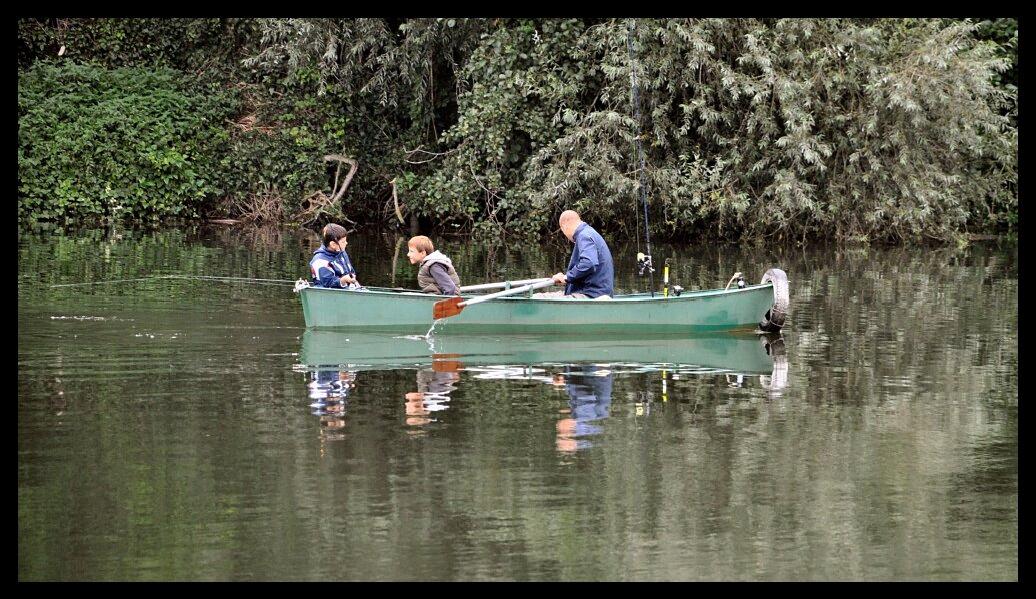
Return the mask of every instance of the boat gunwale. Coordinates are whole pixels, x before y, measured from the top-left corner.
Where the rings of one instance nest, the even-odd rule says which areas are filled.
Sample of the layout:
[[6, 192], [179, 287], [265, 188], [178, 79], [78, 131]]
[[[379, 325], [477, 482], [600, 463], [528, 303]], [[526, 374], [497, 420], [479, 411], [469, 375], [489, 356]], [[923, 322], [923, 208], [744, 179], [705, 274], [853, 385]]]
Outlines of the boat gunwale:
[[[743, 288], [687, 291], [678, 296], [673, 295], [663, 296], [659, 293], [652, 297], [646, 292], [613, 296], [609, 301], [590, 298], [552, 297], [528, 297], [521, 295], [511, 297], [505, 296], [492, 301], [530, 301], [563, 304], [590, 305], [612, 305], [616, 303], [632, 303], [686, 301], [699, 298], [721, 296], [756, 290], [767, 287], [773, 288], [773, 282], [749, 285]], [[339, 289], [319, 287], [307, 287], [303, 291], [318, 290], [324, 292], [347, 292], [397, 297], [424, 298], [437, 301], [457, 296], [449, 296], [425, 293], [418, 290], [408, 290], [378, 287], [368, 287], [362, 290]], [[462, 294], [461, 298], [470, 299], [481, 297], [481, 294]]]

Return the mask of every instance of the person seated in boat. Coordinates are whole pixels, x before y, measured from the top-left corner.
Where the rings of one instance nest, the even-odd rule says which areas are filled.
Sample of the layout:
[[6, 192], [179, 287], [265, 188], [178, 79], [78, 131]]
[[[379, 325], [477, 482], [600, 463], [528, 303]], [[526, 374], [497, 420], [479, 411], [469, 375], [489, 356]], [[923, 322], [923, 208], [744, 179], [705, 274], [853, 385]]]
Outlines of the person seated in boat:
[[459, 295], [460, 279], [450, 259], [439, 251], [434, 249], [432, 241], [426, 236], [414, 236], [408, 242], [408, 249], [407, 256], [411, 264], [421, 264], [417, 275], [418, 285], [422, 292], [446, 295]]
[[572, 210], [566, 210], [559, 216], [559, 224], [563, 233], [574, 245], [567, 272], [554, 274], [553, 278], [555, 285], [565, 285], [565, 292], [550, 292], [534, 295], [533, 297], [562, 297], [601, 299], [612, 299], [614, 282], [614, 268], [611, 254], [607, 244], [599, 233], [588, 224], [583, 221], [578, 213]]
[[323, 244], [314, 253], [310, 263], [313, 285], [319, 287], [345, 289], [356, 289], [360, 287], [356, 272], [345, 249], [347, 245], [347, 232], [345, 228], [335, 223], [329, 223], [323, 228], [322, 233]]

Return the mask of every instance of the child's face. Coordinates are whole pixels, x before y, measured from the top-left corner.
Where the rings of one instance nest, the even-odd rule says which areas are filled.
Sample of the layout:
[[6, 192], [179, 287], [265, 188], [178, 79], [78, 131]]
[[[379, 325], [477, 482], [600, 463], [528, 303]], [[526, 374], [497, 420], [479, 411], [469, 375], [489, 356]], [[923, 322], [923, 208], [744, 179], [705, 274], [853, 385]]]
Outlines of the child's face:
[[422, 261], [427, 255], [427, 253], [423, 251], [419, 251], [414, 247], [408, 244], [408, 249], [407, 256], [411, 264], [416, 264]]
[[347, 239], [344, 237], [336, 241], [332, 241], [329, 247], [332, 251], [340, 252], [345, 250], [347, 245]]

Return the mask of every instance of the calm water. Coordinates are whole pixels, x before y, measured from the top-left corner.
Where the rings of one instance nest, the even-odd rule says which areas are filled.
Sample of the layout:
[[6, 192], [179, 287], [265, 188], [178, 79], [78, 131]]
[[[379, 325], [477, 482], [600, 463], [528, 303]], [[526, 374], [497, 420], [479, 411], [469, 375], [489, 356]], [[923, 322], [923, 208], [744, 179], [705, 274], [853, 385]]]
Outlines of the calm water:
[[[48, 230], [20, 234], [18, 264], [18, 573], [20, 580], [1016, 580], [1018, 576], [1018, 247], [994, 242], [964, 249], [792, 248], [717, 246], [655, 247], [656, 262], [671, 256], [674, 281], [688, 289], [722, 287], [737, 269], [755, 283], [768, 266], [781, 266], [790, 276], [792, 315], [780, 341], [749, 337], [659, 338], [488, 337], [484, 339], [307, 332], [291, 285], [166, 279], [71, 287], [53, 285], [176, 274], [294, 280], [303, 275], [316, 235], [302, 231], [200, 229], [156, 233]], [[567, 246], [511, 249], [479, 247], [462, 240], [440, 244], [468, 283], [553, 274], [566, 264]], [[415, 286], [415, 272], [396, 238], [354, 234], [348, 249], [366, 285]], [[615, 246], [617, 287], [628, 291], [646, 284], [633, 273], [636, 248]]]

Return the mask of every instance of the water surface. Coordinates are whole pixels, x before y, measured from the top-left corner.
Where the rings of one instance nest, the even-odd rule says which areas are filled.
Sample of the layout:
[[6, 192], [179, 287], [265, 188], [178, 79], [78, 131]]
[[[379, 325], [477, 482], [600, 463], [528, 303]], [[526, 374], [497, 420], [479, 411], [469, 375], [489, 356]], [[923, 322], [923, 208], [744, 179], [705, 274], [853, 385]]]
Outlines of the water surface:
[[[52, 286], [176, 274], [292, 280], [302, 277], [317, 236], [308, 232], [201, 228], [158, 232], [39, 230], [18, 235], [18, 575], [21, 580], [1017, 580], [1018, 246], [993, 242], [957, 249], [656, 245], [656, 263], [672, 257], [672, 278], [687, 289], [721, 287], [739, 269], [754, 283], [770, 265], [789, 272], [792, 310], [783, 338], [631, 336], [588, 340], [565, 330], [554, 336], [492, 336], [480, 339], [307, 332], [290, 282], [254, 284], [176, 278], [60, 287]], [[459, 240], [440, 243], [467, 283], [550, 275], [568, 263], [564, 242], [537, 248], [486, 247]], [[353, 234], [348, 249], [364, 284], [414, 287], [415, 271], [396, 237]], [[613, 244], [619, 290], [647, 289], [635, 272], [636, 247]]]

